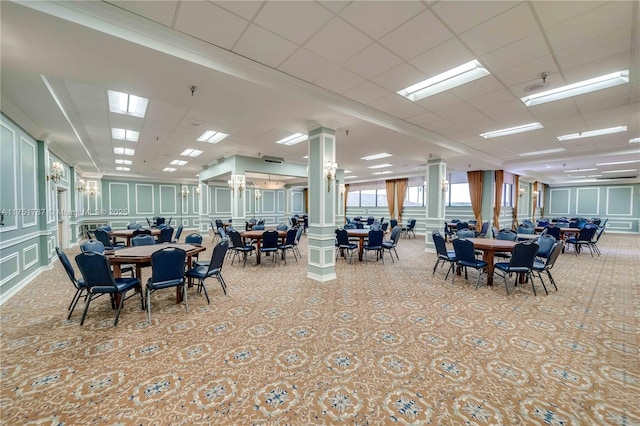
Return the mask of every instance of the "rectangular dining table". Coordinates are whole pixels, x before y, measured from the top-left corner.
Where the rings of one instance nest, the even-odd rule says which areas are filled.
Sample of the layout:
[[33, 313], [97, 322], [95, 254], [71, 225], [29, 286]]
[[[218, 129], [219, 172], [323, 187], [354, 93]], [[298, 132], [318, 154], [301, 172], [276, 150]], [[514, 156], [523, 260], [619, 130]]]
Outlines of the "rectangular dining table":
[[[107, 234], [114, 239], [117, 237], [124, 238], [126, 239], [126, 245], [127, 247], [131, 246], [131, 240], [134, 236], [134, 232], [137, 230], [129, 229], [119, 230], [111, 231]], [[150, 229], [151, 235], [156, 236], [160, 235], [161, 229]]]
[[494, 259], [494, 254], [497, 252], [512, 252], [515, 245], [519, 243], [518, 241], [499, 240], [487, 238], [465, 238], [474, 243], [474, 249], [483, 251], [483, 259], [487, 264], [487, 285], [493, 285]]
[[[247, 239], [256, 240], [256, 263], [259, 264], [261, 263], [261, 251], [260, 253], [261, 242], [263, 234], [266, 230], [251, 230], [247, 231], [243, 231], [240, 233], [243, 238]], [[279, 236], [283, 245], [286, 240], [287, 230], [277, 230]]]
[[[116, 250], [106, 253], [110, 263], [113, 268], [113, 275], [117, 278], [121, 277], [121, 264], [134, 264], [136, 269], [136, 275], [140, 280], [143, 265], [150, 263], [152, 254], [167, 247], [172, 247], [181, 249], [185, 251], [187, 257], [186, 264], [189, 269], [192, 263], [192, 256], [197, 254], [206, 250], [204, 246], [189, 244], [155, 244], [153, 245], [147, 245], [132, 247]], [[182, 301], [182, 295], [181, 290], [178, 286], [176, 289], [176, 298], [178, 304]], [[143, 293], [145, 284], [141, 279]]]

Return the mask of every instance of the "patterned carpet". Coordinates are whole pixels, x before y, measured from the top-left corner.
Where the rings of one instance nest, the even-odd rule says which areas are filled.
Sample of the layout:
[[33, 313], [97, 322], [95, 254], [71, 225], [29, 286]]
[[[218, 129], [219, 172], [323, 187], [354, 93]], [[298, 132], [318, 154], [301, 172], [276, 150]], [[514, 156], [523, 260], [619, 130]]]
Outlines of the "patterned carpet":
[[[425, 425], [640, 425], [640, 317], [638, 306], [640, 284], [640, 237], [605, 233], [599, 244], [603, 256], [562, 254], [553, 272], [560, 290], [546, 295], [537, 282], [538, 296], [534, 297], [530, 285], [519, 285], [508, 297], [498, 276], [494, 286], [474, 289], [475, 271], [469, 272], [469, 279], [444, 280], [446, 267], [431, 273], [436, 255], [424, 252], [424, 238], [399, 240], [399, 261], [369, 262], [337, 260], [337, 280], [321, 284], [306, 278], [306, 236], [301, 241], [303, 261], [277, 265], [268, 260], [257, 266], [252, 257], [245, 268], [225, 262], [223, 274], [229, 288], [226, 297], [215, 279], [207, 280], [211, 305], [192, 289], [189, 294], [190, 312], [176, 302], [173, 288], [152, 294], [153, 318], [150, 326], [136, 298], [126, 302], [118, 327], [112, 327], [114, 314], [106, 297], [92, 303], [84, 326], [78, 326], [83, 306], [77, 307], [71, 321], [65, 320], [73, 289], [58, 262], [1, 307], [1, 425], [83, 425], [98, 424], [149, 425], [330, 425]], [[78, 249], [67, 250], [72, 263]]]

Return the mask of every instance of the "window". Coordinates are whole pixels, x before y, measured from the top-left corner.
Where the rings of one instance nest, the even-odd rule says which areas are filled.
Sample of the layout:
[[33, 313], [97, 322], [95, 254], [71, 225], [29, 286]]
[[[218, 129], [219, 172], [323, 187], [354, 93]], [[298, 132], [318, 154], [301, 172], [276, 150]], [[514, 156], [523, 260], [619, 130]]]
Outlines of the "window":
[[367, 207], [375, 207], [376, 205], [376, 198], [377, 198], [375, 189], [367, 189], [361, 191], [360, 206]]
[[508, 183], [504, 183], [503, 186], [502, 198], [501, 202], [501, 206], [507, 206], [509, 207], [513, 206], [513, 185]]
[[469, 187], [468, 183], [451, 183], [449, 191], [449, 206], [471, 206], [470, 193]]
[[352, 184], [350, 187], [347, 198], [347, 207], [383, 207], [388, 206], [385, 183], [383, 180], [378, 182], [371, 182], [364, 184]]
[[425, 184], [424, 177], [419, 176], [409, 178], [403, 206], [425, 206]]
[[349, 190], [347, 197], [347, 207], [359, 207], [360, 205], [360, 191], [357, 191]]

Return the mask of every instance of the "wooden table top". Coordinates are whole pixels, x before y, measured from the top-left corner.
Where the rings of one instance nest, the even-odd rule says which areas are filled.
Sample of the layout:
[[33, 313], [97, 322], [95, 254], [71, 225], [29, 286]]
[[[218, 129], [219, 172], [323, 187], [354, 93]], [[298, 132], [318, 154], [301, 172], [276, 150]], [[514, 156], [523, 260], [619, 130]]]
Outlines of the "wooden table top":
[[187, 252], [187, 255], [192, 255], [206, 250], [207, 249], [203, 246], [188, 244], [156, 244], [152, 245], [137, 246], [113, 251], [109, 258], [111, 261], [124, 262], [142, 261], [150, 259], [151, 255], [155, 252], [170, 247], [178, 248]]
[[517, 241], [501, 240], [485, 238], [467, 238], [467, 240], [472, 241], [475, 249], [496, 251], [507, 252], [513, 251], [513, 247], [520, 242]]
[[[129, 229], [124, 229], [126, 230], [121, 230], [111, 231], [108, 233], [110, 236], [119, 237], [133, 237], [133, 233], [137, 230]], [[160, 229], [151, 229], [151, 235], [160, 235]], [[145, 234], [140, 234], [143, 235]]]
[[[257, 239], [261, 239], [264, 232], [270, 230], [250, 230], [248, 231], [243, 231], [240, 233], [242, 237], [246, 238]], [[288, 230], [277, 230], [279, 237], [286, 237], [287, 231]]]

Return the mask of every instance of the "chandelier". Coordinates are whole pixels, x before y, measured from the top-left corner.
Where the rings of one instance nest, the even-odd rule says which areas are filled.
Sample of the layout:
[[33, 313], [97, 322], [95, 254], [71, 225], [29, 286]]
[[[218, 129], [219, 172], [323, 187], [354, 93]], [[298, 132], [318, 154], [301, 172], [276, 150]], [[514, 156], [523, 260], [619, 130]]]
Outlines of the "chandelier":
[[258, 181], [254, 181], [255, 186], [264, 190], [275, 190], [280, 189], [285, 186], [285, 182], [271, 180], [270, 175], [268, 175], [268, 180]]

